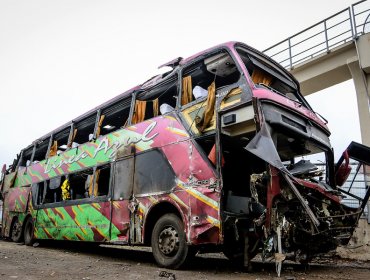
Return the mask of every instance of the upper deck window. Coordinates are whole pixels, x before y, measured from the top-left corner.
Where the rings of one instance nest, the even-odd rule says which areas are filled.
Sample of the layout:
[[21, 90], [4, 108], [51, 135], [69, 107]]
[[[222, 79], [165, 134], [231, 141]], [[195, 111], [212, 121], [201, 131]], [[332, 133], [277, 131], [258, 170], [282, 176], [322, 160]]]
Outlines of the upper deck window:
[[214, 134], [216, 126], [216, 117], [215, 110], [217, 93], [226, 92], [237, 91], [239, 96], [239, 100], [243, 91], [240, 87], [241, 75], [236, 63], [230, 54], [225, 50], [219, 50], [191, 62], [182, 72], [182, 92], [180, 101], [182, 108], [181, 112], [190, 130], [197, 135], [202, 135], [206, 133]]
[[24, 149], [21, 153], [21, 157], [19, 162], [18, 165], [24, 167], [29, 166], [31, 164], [31, 160], [34, 148], [32, 147], [34, 146], [29, 146], [28, 148]]
[[183, 72], [181, 105], [185, 105], [195, 100], [201, 100], [208, 96], [208, 88], [214, 81], [216, 90], [220, 88], [238, 82], [240, 77], [240, 74], [233, 59], [225, 50], [200, 60], [185, 68]]
[[33, 163], [36, 163], [41, 161], [44, 160], [46, 155], [50, 139], [50, 137], [47, 137], [47, 138], [43, 140], [37, 141], [34, 155], [33, 156]]
[[166, 114], [170, 112], [176, 108], [177, 99], [178, 93], [178, 78], [177, 74], [167, 77], [153, 86], [146, 88], [141, 92], [137, 94], [135, 104], [135, 108], [134, 113], [132, 119], [132, 125], [143, 121], [157, 116]]
[[113, 104], [108, 107], [103, 109], [99, 119], [98, 127], [100, 124], [99, 133], [95, 136], [103, 135], [107, 134], [123, 127], [127, 126], [128, 122], [129, 115], [130, 109], [131, 98], [126, 98], [122, 100], [119, 100]]
[[68, 126], [58, 132], [53, 136], [52, 143], [48, 152], [48, 157], [51, 157], [64, 151], [67, 150], [68, 146], [67, 147], [70, 136], [71, 127], [69, 126]]
[[304, 98], [298, 93], [298, 86], [295, 81], [290, 78], [284, 71], [276, 66], [265, 58], [261, 56], [254, 54], [253, 55], [241, 48], [237, 48], [237, 50], [253, 82], [258, 86], [265, 87], [277, 93], [295, 101], [301, 102], [306, 105]]
[[93, 135], [96, 121], [96, 113], [94, 113], [81, 120], [76, 122], [74, 126], [74, 130], [71, 138], [69, 143], [71, 148], [73, 148], [90, 140], [91, 140], [92, 136]]

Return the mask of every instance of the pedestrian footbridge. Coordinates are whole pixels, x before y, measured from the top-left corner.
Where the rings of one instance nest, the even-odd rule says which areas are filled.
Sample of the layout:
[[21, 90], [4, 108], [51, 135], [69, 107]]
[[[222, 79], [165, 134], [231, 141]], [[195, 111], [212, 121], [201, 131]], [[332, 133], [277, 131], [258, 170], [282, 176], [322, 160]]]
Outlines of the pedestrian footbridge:
[[288, 69], [297, 79], [301, 85], [301, 90], [304, 95], [308, 95], [332, 86], [350, 79], [353, 79], [356, 91], [362, 142], [366, 145], [370, 146], [370, 122], [369, 103], [370, 97], [369, 93], [370, 89], [370, 0], [358, 2], [343, 10], [296, 34], [284, 40], [265, 50], [264, 52]]
[[[308, 95], [353, 78], [354, 85], [355, 85], [362, 141], [365, 145], [370, 146], [370, 93], [370, 0], [360, 1], [306, 29], [280, 42], [265, 50], [264, 53], [273, 58], [291, 72], [301, 84], [301, 90], [304, 95]], [[361, 219], [353, 240], [358, 240], [354, 243], [362, 245], [370, 245], [370, 201], [367, 205], [367, 219]], [[370, 181], [370, 174], [363, 170], [364, 185], [363, 191], [367, 188]]]

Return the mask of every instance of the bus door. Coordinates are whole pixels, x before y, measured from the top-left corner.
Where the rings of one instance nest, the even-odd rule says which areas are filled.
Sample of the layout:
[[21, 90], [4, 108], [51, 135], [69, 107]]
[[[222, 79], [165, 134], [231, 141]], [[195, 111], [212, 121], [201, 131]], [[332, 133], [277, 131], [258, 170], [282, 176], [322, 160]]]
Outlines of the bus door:
[[115, 243], [119, 243], [126, 244], [129, 242], [130, 230], [130, 218], [131, 214], [130, 207], [130, 200], [132, 196], [133, 190], [134, 159], [135, 157], [131, 156], [119, 160], [115, 162], [114, 167], [113, 185], [112, 202], [111, 234], [111, 242]]

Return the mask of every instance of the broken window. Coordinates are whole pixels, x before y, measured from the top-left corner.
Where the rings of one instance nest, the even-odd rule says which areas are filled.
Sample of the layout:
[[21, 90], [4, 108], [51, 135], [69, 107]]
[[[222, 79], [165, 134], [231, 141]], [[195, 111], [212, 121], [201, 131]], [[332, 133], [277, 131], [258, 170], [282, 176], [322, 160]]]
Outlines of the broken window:
[[172, 189], [175, 185], [175, 175], [172, 169], [164, 155], [157, 149], [149, 151], [137, 155], [135, 159], [134, 187], [134, 195], [142, 194], [146, 194], [155, 192], [168, 191]]
[[208, 132], [214, 132], [216, 124], [215, 119], [216, 92], [223, 90], [238, 90], [238, 95], [242, 92], [238, 84], [241, 75], [232, 57], [225, 51], [218, 52], [208, 56], [207, 58], [199, 60], [184, 69], [182, 76], [182, 82], [181, 105], [184, 107], [182, 112], [185, 120], [191, 130], [196, 134], [202, 134]]
[[96, 172], [95, 170], [94, 196], [104, 196], [108, 195], [109, 192], [110, 178], [111, 171], [110, 164], [108, 164], [97, 168]]
[[116, 130], [126, 126], [128, 122], [128, 119], [130, 111], [131, 98], [126, 98], [117, 102], [102, 110], [97, 123], [96, 134], [96, 138], [100, 135], [105, 135]]
[[307, 102], [304, 99], [298, 92], [298, 86], [294, 80], [276, 66], [271, 63], [261, 56], [253, 55], [246, 50], [242, 48], [237, 48], [238, 53], [240, 56], [253, 82], [258, 86], [267, 88], [278, 94], [282, 95], [288, 98], [298, 102], [302, 102], [307, 108], [308, 106]]
[[51, 141], [51, 145], [49, 145], [48, 157], [51, 157], [61, 153], [68, 149], [68, 141], [70, 137], [71, 126], [69, 126], [55, 133]]
[[95, 173], [93, 169], [88, 169], [74, 174], [70, 174], [68, 179], [69, 187], [69, 196], [67, 194], [68, 199], [75, 200], [86, 198], [92, 198], [100, 196], [104, 196], [108, 195], [109, 190], [110, 174], [110, 164], [96, 168]]
[[41, 182], [32, 184], [32, 190], [33, 196], [32, 196], [34, 204], [38, 205], [42, 205], [44, 201], [44, 197], [46, 193], [46, 182], [44, 181]]
[[45, 156], [47, 152], [50, 139], [50, 137], [46, 137], [48, 138], [41, 140], [37, 140], [37, 141], [34, 154], [33, 157], [32, 162], [35, 163], [39, 162], [45, 159]]
[[36, 184], [33, 184], [33, 192], [37, 190], [37, 197], [33, 197], [34, 199], [36, 198], [36, 203], [37, 205], [53, 203], [58, 202], [62, 200], [62, 193], [61, 186], [65, 179], [65, 176], [58, 176], [60, 177], [55, 177], [49, 180], [44, 181]]
[[183, 74], [182, 87], [182, 95], [181, 104], [185, 105], [190, 102], [196, 100], [196, 101], [203, 100], [208, 96], [208, 89], [214, 81], [216, 90], [222, 87], [236, 83], [240, 77], [240, 73], [233, 59], [226, 51], [224, 51], [212, 55], [195, 63], [184, 69]]
[[134, 159], [135, 158], [131, 157], [130, 158], [124, 159], [115, 163], [114, 187], [113, 195], [113, 199], [115, 200], [130, 199], [131, 195], [132, 195], [133, 181], [133, 175]]
[[95, 112], [80, 120], [75, 122], [73, 129], [73, 134], [70, 140], [70, 148], [74, 148], [81, 144], [85, 143], [89, 141], [93, 138], [93, 136], [96, 120], [96, 116], [97, 116], [96, 112]]
[[[93, 169], [88, 169], [77, 173], [71, 174], [70, 174], [68, 179], [70, 192], [70, 198], [71, 200], [87, 198], [94, 193], [89, 193], [90, 179], [91, 181], [93, 177]], [[90, 185], [93, 187], [93, 180]]]
[[34, 146], [33, 145], [26, 148], [21, 152], [21, 156], [19, 161], [18, 166], [25, 167], [29, 166], [31, 164], [31, 160], [34, 148]]
[[[154, 117], [161, 115], [166, 114], [170, 112], [176, 108], [178, 92], [178, 78], [177, 74], [164, 77], [163, 76], [163, 81], [154, 82], [158, 83], [151, 87], [152, 79], [143, 85], [144, 91], [137, 94], [136, 98], [135, 105], [134, 113], [132, 119], [132, 125]], [[157, 77], [153, 79], [161, 79], [162, 77]]]

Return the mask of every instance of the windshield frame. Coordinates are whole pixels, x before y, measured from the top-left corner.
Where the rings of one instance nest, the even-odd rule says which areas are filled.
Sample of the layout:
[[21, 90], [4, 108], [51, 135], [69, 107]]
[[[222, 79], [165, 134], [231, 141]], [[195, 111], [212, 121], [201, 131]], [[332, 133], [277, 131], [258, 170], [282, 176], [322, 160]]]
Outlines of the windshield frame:
[[[235, 55], [237, 55], [239, 63], [242, 64], [242, 67], [251, 84], [255, 89], [262, 86], [269, 90], [286, 98], [294, 101], [301, 104], [309, 110], [313, 111], [311, 107], [302, 94], [301, 95], [299, 82], [295, 79], [293, 75], [275, 61], [261, 52], [243, 44], [239, 43], [234, 46], [235, 50]], [[257, 84], [253, 82], [250, 71], [248, 71], [248, 68], [245, 64], [240, 52], [245, 52], [248, 57], [255, 66], [259, 68], [263, 67], [263, 70], [271, 74], [282, 83], [294, 90], [295, 91], [290, 93], [293, 94], [296, 99], [297, 100], [293, 99], [286, 94], [264, 84]]]

